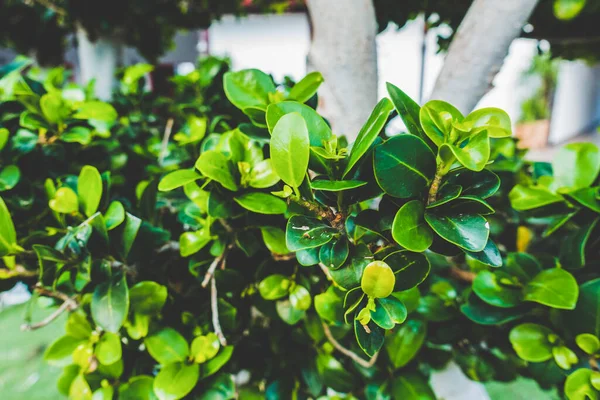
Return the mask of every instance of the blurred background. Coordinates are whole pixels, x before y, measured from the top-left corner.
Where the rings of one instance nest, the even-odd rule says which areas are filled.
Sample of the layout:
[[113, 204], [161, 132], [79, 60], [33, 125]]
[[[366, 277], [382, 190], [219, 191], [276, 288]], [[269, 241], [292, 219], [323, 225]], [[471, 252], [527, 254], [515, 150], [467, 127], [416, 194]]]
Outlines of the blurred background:
[[[492, 106], [505, 109], [511, 116], [520, 147], [530, 149], [528, 158], [548, 161], [557, 145], [572, 141], [599, 141], [597, 130], [600, 119], [600, 2], [596, 0], [479, 0], [476, 11], [472, 0], [278, 0], [0, 0], [0, 79], [19, 62], [39, 77], [46, 77], [59, 67], [69, 81], [92, 88], [98, 98], [109, 100], [122, 82], [124, 67], [147, 62], [155, 67], [142, 70], [146, 89], [168, 97], [179, 77], [192, 77], [213, 56], [225, 59], [232, 69], [257, 68], [271, 74], [277, 82], [299, 80], [310, 70], [321, 70], [326, 82], [318, 104], [337, 132], [353, 138], [378, 99], [384, 96], [386, 81], [396, 85], [421, 104], [440, 93], [446, 77], [453, 76], [464, 85], [446, 90], [458, 98], [448, 99], [467, 112], [474, 107]], [[20, 285], [0, 294], [0, 399], [60, 398], [54, 387], [59, 370], [45, 365], [40, 358], [46, 345], [61, 333], [63, 324], [57, 323], [33, 333], [24, 342], [19, 330], [29, 293]], [[533, 383], [500, 388], [501, 384], [481, 385], [469, 381], [456, 369], [451, 368], [432, 379], [441, 398], [479, 399], [509, 397], [515, 399], [555, 397], [540, 393]], [[481, 79], [477, 65], [493, 56], [497, 58], [485, 73], [485, 87], [475, 94], [470, 84]], [[473, 37], [459, 32], [469, 10], [472, 22], [484, 27]], [[450, 64], [447, 55], [455, 39], [468, 54]], [[388, 129], [403, 130], [399, 118]], [[462, 104], [460, 95], [470, 95]]]

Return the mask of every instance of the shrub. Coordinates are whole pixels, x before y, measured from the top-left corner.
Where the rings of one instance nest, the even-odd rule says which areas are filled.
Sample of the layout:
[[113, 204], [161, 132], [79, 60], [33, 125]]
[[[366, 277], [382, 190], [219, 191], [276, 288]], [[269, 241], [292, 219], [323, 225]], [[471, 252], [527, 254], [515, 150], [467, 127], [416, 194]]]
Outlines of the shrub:
[[[566, 394], [574, 399], [595, 395], [597, 343], [594, 274], [578, 268], [593, 261], [597, 207], [598, 150], [588, 145], [572, 145], [560, 153], [553, 180], [548, 165], [524, 163], [512, 142], [509, 116], [491, 107], [464, 116], [448, 103], [433, 100], [420, 107], [395, 86], [388, 85], [389, 96], [380, 101], [350, 147], [311, 106], [323, 77], [313, 72], [293, 86], [276, 86], [269, 76], [257, 70], [226, 72], [226, 64], [212, 59], [205, 68], [177, 80], [174, 98], [168, 100], [143, 91], [139, 78], [151, 67], [138, 65], [125, 71], [114, 106], [91, 99], [83, 89], [33, 81], [26, 75], [15, 75], [12, 99], [1, 103], [0, 242], [4, 279], [26, 279], [36, 295], [56, 299], [57, 313], [69, 311], [66, 332], [45, 351], [47, 362], [65, 368], [57, 384], [62, 393], [76, 399], [293, 398], [435, 399], [428, 382], [428, 374], [453, 358], [471, 379], [510, 381], [520, 374], [533, 377], [545, 386], [563, 384], [567, 370], [581, 366], [566, 380]], [[559, 253], [551, 236], [525, 240], [552, 217], [548, 235], [559, 229], [569, 233]], [[409, 131], [387, 138], [382, 131], [395, 108]], [[24, 329], [36, 329], [52, 319], [27, 323]], [[589, 355], [584, 357], [573, 345], [573, 340]]]

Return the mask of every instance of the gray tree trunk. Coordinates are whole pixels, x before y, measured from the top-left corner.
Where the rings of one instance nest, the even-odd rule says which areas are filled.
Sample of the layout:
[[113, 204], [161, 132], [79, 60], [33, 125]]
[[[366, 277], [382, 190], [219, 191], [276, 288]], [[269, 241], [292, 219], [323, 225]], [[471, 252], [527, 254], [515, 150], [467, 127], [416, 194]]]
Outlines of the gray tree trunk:
[[460, 26], [449, 48], [447, 56], [430, 98], [448, 101], [457, 107], [461, 112], [466, 113], [471, 112], [478, 102], [492, 87], [493, 80], [500, 69], [507, 54], [511, 43], [520, 33], [539, 0], [474, 0]]
[[347, 136], [350, 141], [354, 140], [358, 132], [369, 116], [377, 101], [377, 56], [376, 43], [377, 25], [372, 0], [306, 0], [312, 24], [312, 39], [308, 59], [309, 70], [316, 70], [322, 73], [325, 81], [319, 92], [320, 99], [319, 110], [330, 122], [335, 134]]
[[111, 38], [99, 38], [94, 42], [90, 41], [86, 32], [83, 28], [78, 27], [76, 33], [78, 44], [78, 56], [80, 72], [80, 82], [84, 85], [95, 79], [95, 93], [98, 98], [102, 100], [110, 100], [115, 84], [115, 72], [122, 55], [122, 45], [117, 41]]

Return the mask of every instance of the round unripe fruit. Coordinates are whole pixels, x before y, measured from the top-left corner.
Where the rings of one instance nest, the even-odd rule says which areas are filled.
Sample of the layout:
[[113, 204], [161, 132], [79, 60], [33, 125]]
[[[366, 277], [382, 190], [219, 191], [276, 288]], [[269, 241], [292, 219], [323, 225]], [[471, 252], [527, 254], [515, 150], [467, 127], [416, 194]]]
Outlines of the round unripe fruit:
[[361, 287], [364, 293], [373, 298], [384, 298], [389, 296], [392, 292], [395, 285], [395, 276], [391, 268], [384, 261], [374, 261], [367, 265], [363, 273], [361, 281]]

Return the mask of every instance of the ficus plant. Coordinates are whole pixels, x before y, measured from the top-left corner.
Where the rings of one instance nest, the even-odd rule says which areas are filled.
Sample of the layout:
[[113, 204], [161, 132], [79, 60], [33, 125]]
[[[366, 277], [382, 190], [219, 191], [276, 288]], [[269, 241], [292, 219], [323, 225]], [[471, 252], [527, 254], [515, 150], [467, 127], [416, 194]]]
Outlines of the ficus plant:
[[[188, 76], [176, 78], [176, 97], [167, 100], [143, 91], [142, 76], [152, 67], [141, 65], [125, 70], [113, 105], [96, 101], [85, 91], [71, 86], [37, 82], [16, 69], [0, 108], [0, 253], [4, 280], [22, 279], [32, 288], [31, 308], [41, 307], [43, 298], [53, 299], [56, 309], [43, 321], [25, 320], [24, 330], [39, 329], [68, 312], [65, 333], [46, 349], [45, 360], [64, 369], [57, 383], [61, 393], [74, 399], [342, 399], [436, 399], [428, 381], [429, 374], [454, 360], [471, 379], [509, 381], [520, 375], [534, 378], [543, 386], [561, 385], [572, 400], [596, 395], [599, 342], [594, 320], [596, 300], [593, 274], [582, 267], [594, 260], [599, 151], [588, 145], [571, 145], [561, 152], [553, 174], [547, 165], [523, 162], [512, 141], [510, 118], [500, 109], [484, 108], [464, 116], [450, 104], [435, 100], [419, 106], [398, 88], [388, 83], [389, 98], [381, 99], [350, 146], [313, 108], [322, 76], [315, 71], [293, 85], [277, 85], [269, 75], [257, 70], [227, 72], [227, 65], [213, 59]], [[407, 132], [384, 132], [387, 122], [396, 112], [405, 123]], [[551, 233], [563, 230], [568, 236], [559, 252]], [[536, 236], [544, 224], [549, 226], [545, 234]]]

